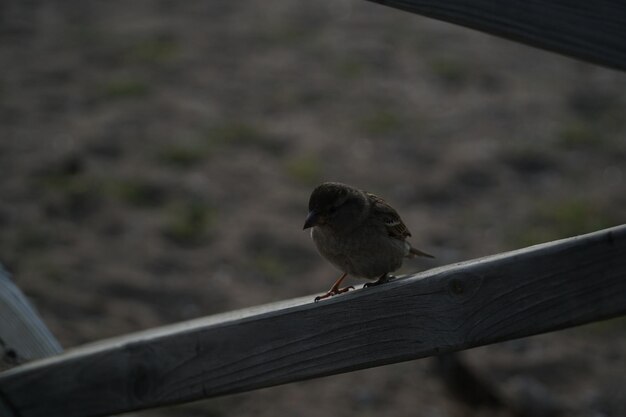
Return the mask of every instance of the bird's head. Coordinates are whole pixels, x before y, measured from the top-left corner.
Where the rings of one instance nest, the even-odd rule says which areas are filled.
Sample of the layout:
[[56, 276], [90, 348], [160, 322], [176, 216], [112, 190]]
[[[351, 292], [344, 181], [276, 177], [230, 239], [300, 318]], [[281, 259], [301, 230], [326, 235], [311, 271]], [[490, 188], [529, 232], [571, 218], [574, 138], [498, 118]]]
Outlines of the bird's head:
[[303, 230], [315, 226], [327, 226], [336, 230], [348, 229], [352, 226], [358, 224], [362, 219], [367, 200], [363, 192], [342, 183], [330, 182], [325, 182], [315, 188], [312, 193], [309, 200], [309, 212], [304, 224]]

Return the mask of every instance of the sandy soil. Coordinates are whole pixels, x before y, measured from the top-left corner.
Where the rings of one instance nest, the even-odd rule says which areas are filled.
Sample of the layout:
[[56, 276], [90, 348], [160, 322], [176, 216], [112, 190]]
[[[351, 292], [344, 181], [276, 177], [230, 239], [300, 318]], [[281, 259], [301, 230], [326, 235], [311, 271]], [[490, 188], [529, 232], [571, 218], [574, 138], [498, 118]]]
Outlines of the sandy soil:
[[[337, 273], [318, 256], [302, 224], [311, 187], [324, 180], [341, 180], [382, 195], [398, 209], [414, 236], [411, 242], [438, 257], [435, 261], [407, 261], [402, 272], [420, 270], [623, 223], [626, 200], [626, 75], [363, 1], [331, 0], [299, 3], [290, 1], [73, 1], [57, 2], [5, 0], [0, 8], [0, 258], [65, 347], [199, 316], [324, 291]], [[626, 327], [623, 320], [615, 320], [464, 352], [464, 357], [478, 372], [531, 403], [547, 401], [572, 416], [626, 416]], [[430, 360], [422, 360], [138, 414], [144, 416], [267, 416], [286, 415], [501, 416], [507, 411], [469, 408], [449, 395]]]

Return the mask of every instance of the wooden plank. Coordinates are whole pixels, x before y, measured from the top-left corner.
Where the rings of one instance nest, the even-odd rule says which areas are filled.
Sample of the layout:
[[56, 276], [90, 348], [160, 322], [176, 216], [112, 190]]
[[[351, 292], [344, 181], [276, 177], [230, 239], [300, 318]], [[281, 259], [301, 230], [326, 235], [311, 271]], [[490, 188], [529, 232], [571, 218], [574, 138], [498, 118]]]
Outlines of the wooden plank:
[[[61, 346], [38, 315], [35, 309], [20, 290], [12, 281], [8, 272], [0, 264], [0, 371], [5, 367], [9, 367], [32, 360], [56, 355], [62, 352]], [[6, 400], [0, 391], [0, 417], [17, 417], [17, 412]]]
[[59, 354], [62, 350], [61, 346], [45, 325], [19, 288], [12, 282], [7, 271], [0, 266], [0, 361], [10, 366], [32, 360]]
[[479, 30], [488, 33], [598, 64], [626, 71], [626, 2], [614, 0], [471, 0], [369, 0], [377, 3]]
[[17, 413], [13, 410], [9, 408], [8, 404], [5, 403], [1, 397], [0, 398], [0, 416], [5, 417], [18, 417]]
[[62, 355], [16, 367], [0, 375], [0, 394], [21, 417], [77, 417], [98, 416], [195, 400], [413, 359], [536, 334], [626, 314], [626, 224], [599, 232], [436, 269], [399, 279], [378, 287], [357, 290], [317, 303], [310, 296], [258, 308], [200, 319], [103, 342], [70, 351]]

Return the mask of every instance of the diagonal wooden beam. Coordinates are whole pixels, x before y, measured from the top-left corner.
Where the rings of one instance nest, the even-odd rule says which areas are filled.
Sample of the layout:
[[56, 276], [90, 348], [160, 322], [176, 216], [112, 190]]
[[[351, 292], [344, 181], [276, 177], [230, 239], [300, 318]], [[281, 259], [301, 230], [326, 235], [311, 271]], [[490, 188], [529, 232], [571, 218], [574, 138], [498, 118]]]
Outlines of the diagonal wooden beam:
[[310, 296], [261, 307], [199, 319], [82, 347], [58, 356], [20, 366], [0, 374], [0, 409], [12, 410], [20, 417], [83, 417], [107, 415], [212, 397], [424, 357], [536, 334], [626, 314], [626, 224], [594, 233], [457, 264], [398, 279], [381, 286], [353, 291], [315, 304]]
[[614, 0], [457, 0], [368, 0], [377, 3], [460, 25], [594, 63], [626, 71], [626, 2]]
[[16, 364], [59, 354], [64, 350], [38, 315], [35, 309], [24, 295], [12, 281], [7, 271], [0, 264], [0, 362], [4, 362], [8, 367]]

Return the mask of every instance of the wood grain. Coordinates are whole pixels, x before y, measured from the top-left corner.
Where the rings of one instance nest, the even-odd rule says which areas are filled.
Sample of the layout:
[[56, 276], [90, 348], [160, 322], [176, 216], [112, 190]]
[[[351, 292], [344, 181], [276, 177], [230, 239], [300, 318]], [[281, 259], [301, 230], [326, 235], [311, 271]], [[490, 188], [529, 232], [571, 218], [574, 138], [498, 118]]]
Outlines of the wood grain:
[[378, 287], [357, 290], [315, 304], [310, 296], [258, 308], [201, 319], [127, 336], [70, 351], [62, 355], [14, 368], [0, 375], [0, 396], [23, 417], [80, 417], [106, 415], [217, 396], [418, 358], [536, 334], [626, 314], [626, 224], [599, 232], [436, 269], [399, 279]]
[[0, 362], [10, 366], [20, 363], [59, 354], [62, 350], [60, 344], [47, 328], [25, 296], [11, 280], [8, 273], [0, 266]]
[[377, 3], [479, 30], [488, 33], [598, 64], [626, 71], [626, 3], [616, 0], [600, 0], [594, 1], [578, 0], [426, 0], [369, 0]]

